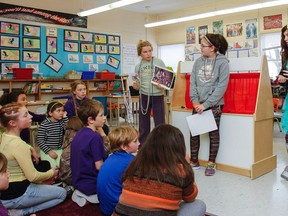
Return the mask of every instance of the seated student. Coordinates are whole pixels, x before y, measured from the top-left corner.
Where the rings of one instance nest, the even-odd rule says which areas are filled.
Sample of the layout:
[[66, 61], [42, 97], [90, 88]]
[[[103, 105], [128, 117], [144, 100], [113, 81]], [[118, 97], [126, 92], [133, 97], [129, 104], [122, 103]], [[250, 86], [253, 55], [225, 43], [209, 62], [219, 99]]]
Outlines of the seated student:
[[[87, 91], [86, 88], [86, 84], [81, 80], [75, 80], [71, 85], [71, 98], [69, 98], [65, 104], [64, 108], [67, 113], [67, 115], [69, 119], [73, 116], [77, 116], [78, 114], [78, 109], [81, 103], [86, 100], [88, 99], [86, 95]], [[109, 127], [105, 124], [103, 125], [103, 129], [106, 135], [108, 135], [109, 131]]]
[[[8, 189], [9, 185], [9, 177], [10, 175], [8, 171], [7, 170], [7, 158], [1, 152], [0, 154], [0, 191]], [[3, 205], [1, 201], [0, 202], [0, 215], [3, 216], [8, 216], [8, 211]], [[0, 199], [1, 197], [1, 192], [0, 194]]]
[[83, 125], [81, 121], [77, 116], [72, 116], [67, 123], [64, 137], [63, 146], [63, 151], [60, 160], [59, 176], [63, 183], [64, 182], [66, 185], [71, 186], [72, 184], [72, 177], [70, 163], [70, 151], [71, 153], [70, 145], [74, 137], [79, 130], [83, 128]]
[[[9, 93], [3, 94], [0, 99], [0, 105], [3, 106], [9, 103], [16, 102], [22, 104], [22, 105], [27, 107], [28, 103], [26, 94], [22, 91], [21, 90], [19, 91], [13, 91]], [[32, 117], [32, 122], [36, 122], [40, 124], [44, 119], [45, 121], [46, 115], [44, 114], [37, 114], [33, 112], [29, 111], [28, 111], [29, 113]], [[25, 129], [23, 129], [20, 135], [21, 139], [27, 143], [30, 143], [30, 136], [29, 129], [27, 128]]]
[[87, 99], [80, 104], [78, 111], [78, 116], [84, 125], [84, 127], [79, 131], [77, 133], [71, 143], [71, 157], [70, 162], [72, 173], [72, 184], [75, 190], [72, 196], [72, 200], [77, 203], [81, 207], [89, 203], [98, 203], [97, 190], [96, 191], [97, 178], [99, 170], [103, 163], [103, 158], [105, 158], [105, 153], [102, 136], [97, 132], [97, 128], [103, 126], [105, 122], [106, 118], [104, 115], [104, 111], [102, 103], [91, 99]]
[[194, 179], [194, 173], [189, 164], [185, 158], [186, 152], [185, 143], [183, 135], [179, 129], [173, 126], [166, 124], [160, 124], [152, 130], [137, 155], [128, 167], [122, 177], [123, 183], [123, 189], [113, 215], [120, 215], [133, 216], [138, 215], [161, 216], [159, 215], [203, 216], [206, 210], [206, 206], [204, 202], [196, 199], [198, 193], [198, 189]]
[[65, 131], [66, 123], [69, 121], [64, 110], [64, 106], [62, 103], [55, 101], [48, 103], [47, 110], [47, 117], [40, 125], [38, 129], [37, 138], [37, 143], [40, 148], [40, 155], [43, 160], [49, 161], [52, 167], [60, 167], [60, 157], [62, 153], [63, 137]]
[[[3, 106], [9, 103], [16, 102], [22, 105], [23, 106], [27, 107], [28, 103], [26, 94], [22, 91], [12, 91], [12, 92], [2, 95], [0, 99], [0, 105]], [[30, 147], [31, 152], [33, 157], [33, 162], [35, 167], [38, 171], [43, 172], [48, 171], [51, 167], [49, 162], [44, 160], [41, 160], [33, 147]], [[40, 124], [46, 117], [46, 115], [44, 114], [37, 114], [33, 112], [29, 111], [28, 112], [32, 117], [32, 122], [36, 122]], [[21, 139], [27, 143], [30, 143], [30, 135], [29, 128], [26, 128], [22, 130], [20, 135]]]
[[18, 103], [10, 103], [0, 108], [0, 123], [6, 130], [2, 135], [0, 147], [0, 152], [4, 154], [9, 162], [8, 163], [8, 170], [10, 174], [9, 184], [9, 188], [1, 193], [1, 200], [3, 204], [9, 211], [11, 215], [26, 215], [40, 211], [57, 205], [64, 201], [66, 197], [66, 190], [63, 188], [50, 185], [38, 184], [51, 179], [58, 175], [58, 168], [51, 169], [46, 172], [38, 172], [34, 167], [31, 158], [31, 152], [29, 146], [20, 138], [20, 134], [23, 129], [31, 126], [31, 122], [32, 117], [28, 112], [27, 108]]
[[134, 158], [134, 154], [133, 156], [132, 153], [136, 153], [140, 144], [138, 139], [139, 135], [137, 130], [129, 126], [120, 126], [110, 131], [108, 136], [112, 153], [105, 161], [102, 166], [99, 172], [97, 182], [97, 193], [100, 204], [100, 209], [102, 214], [106, 216], [110, 216], [113, 212], [115, 207], [119, 200], [119, 197], [122, 191], [122, 186], [121, 179], [122, 175], [129, 164]]

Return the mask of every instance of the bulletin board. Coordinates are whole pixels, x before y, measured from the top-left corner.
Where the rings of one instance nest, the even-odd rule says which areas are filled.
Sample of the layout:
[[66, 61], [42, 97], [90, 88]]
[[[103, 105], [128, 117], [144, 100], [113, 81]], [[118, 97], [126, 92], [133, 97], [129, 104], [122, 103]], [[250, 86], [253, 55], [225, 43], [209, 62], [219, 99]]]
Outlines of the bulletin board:
[[121, 74], [121, 36], [119, 35], [95, 32], [91, 32], [86, 29], [73, 29], [61, 28], [57, 26], [49, 26], [21, 23], [12, 22], [0, 19], [0, 24], [1, 28], [0, 35], [0, 54], [1, 74], [10, 74], [13, 68], [34, 68], [34, 73], [39, 74], [45, 78], [63, 78], [65, 73], [70, 70], [79, 71], [94, 71], [98, 72], [104, 70], [108, 70], [117, 74]]

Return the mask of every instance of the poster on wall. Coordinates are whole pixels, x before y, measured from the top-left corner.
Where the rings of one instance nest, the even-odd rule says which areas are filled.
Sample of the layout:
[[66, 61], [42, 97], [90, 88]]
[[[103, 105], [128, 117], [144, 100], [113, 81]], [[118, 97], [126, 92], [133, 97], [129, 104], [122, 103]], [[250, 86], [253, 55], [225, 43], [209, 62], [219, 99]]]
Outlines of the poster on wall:
[[17, 63], [13, 62], [14, 63], [6, 62], [2, 62], [1, 65], [1, 73], [3, 74], [12, 73], [13, 68], [18, 68], [20, 67], [20, 63], [18, 61]]
[[21, 20], [38, 22], [39, 23], [46, 23], [53, 24], [70, 26], [77, 27], [87, 28], [87, 17], [81, 17], [74, 14], [63, 13], [35, 8], [27, 7], [16, 5], [1, 3], [0, 4], [0, 17], [5, 18]]
[[202, 37], [204, 37], [208, 32], [208, 25], [204, 25], [206, 26], [200, 26], [198, 27], [199, 39], [199, 45], [201, 42]]
[[278, 28], [282, 28], [282, 14], [277, 14], [279, 15], [265, 16], [263, 18], [264, 30], [274, 29]]
[[234, 24], [230, 24], [226, 25], [226, 36], [228, 37], [232, 37], [241, 36], [242, 34], [243, 26], [242, 28], [242, 23], [236, 23]]
[[248, 39], [252, 38], [256, 38], [258, 37], [257, 34], [257, 26], [258, 26], [257, 22], [257, 18], [253, 19], [249, 19], [245, 21], [246, 27], [246, 38]]
[[54, 70], [54, 71], [58, 73], [63, 65], [60, 61], [51, 55], [49, 55], [47, 59], [46, 59], [44, 63], [49, 67]]
[[196, 42], [196, 30], [194, 26], [190, 26], [192, 27], [187, 27], [186, 30], [186, 44], [195, 44]]
[[223, 20], [219, 21], [215, 21], [212, 23], [213, 33], [214, 34], [219, 34], [223, 35]]

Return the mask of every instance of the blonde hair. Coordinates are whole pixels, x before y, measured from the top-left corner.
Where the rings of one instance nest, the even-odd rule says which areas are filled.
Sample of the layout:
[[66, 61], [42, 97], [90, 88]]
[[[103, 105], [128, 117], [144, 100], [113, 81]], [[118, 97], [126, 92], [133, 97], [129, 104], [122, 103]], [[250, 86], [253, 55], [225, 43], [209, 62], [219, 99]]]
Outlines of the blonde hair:
[[114, 152], [122, 150], [121, 147], [122, 146], [124, 147], [130, 145], [128, 144], [139, 137], [139, 133], [135, 128], [128, 126], [119, 126], [121, 127], [117, 127], [111, 130], [108, 136], [110, 142], [111, 152]]
[[153, 49], [152, 44], [148, 41], [139, 40], [138, 44], [137, 45], [137, 52], [138, 56], [140, 56], [142, 51], [142, 48], [145, 47], [150, 46], [153, 51]]

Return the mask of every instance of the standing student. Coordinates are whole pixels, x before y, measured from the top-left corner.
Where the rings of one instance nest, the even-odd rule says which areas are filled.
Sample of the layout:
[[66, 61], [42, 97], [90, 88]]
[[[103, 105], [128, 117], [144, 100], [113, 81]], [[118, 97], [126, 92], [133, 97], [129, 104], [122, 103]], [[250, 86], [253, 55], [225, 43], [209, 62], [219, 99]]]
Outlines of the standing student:
[[[0, 105], [3, 106], [9, 103], [16, 102], [22, 104], [22, 105], [27, 107], [28, 103], [26, 94], [22, 91], [21, 90], [19, 91], [13, 91], [9, 93], [3, 94], [0, 99]], [[29, 113], [32, 117], [32, 122], [35, 122], [40, 124], [44, 119], [45, 121], [46, 115], [44, 114], [37, 114], [33, 112], [29, 111], [28, 111]], [[20, 136], [26, 143], [30, 143], [30, 133], [28, 128], [24, 129], [23, 129], [20, 135]]]
[[[286, 88], [287, 86], [288, 72], [288, 29], [286, 24], [282, 29], [281, 32], [281, 49], [282, 65], [280, 73], [278, 76], [278, 81], [281, 83], [286, 83]], [[282, 108], [284, 111], [282, 118], [280, 123], [282, 130], [285, 134], [286, 148], [288, 152], [288, 109], [287, 94], [286, 96], [284, 105]], [[281, 175], [281, 177], [287, 180], [288, 180], [288, 167], [287, 165]]]
[[151, 110], [153, 110], [153, 115], [155, 126], [165, 123], [165, 117], [164, 94], [164, 89], [159, 85], [155, 85], [151, 83], [151, 79], [155, 73], [155, 65], [162, 67], [166, 67], [164, 63], [160, 58], [153, 57], [152, 53], [153, 49], [152, 44], [148, 41], [144, 41], [140, 40], [137, 46], [137, 52], [141, 59], [140, 63], [136, 65], [135, 69], [136, 79], [133, 83], [133, 87], [135, 90], [139, 90], [139, 102], [140, 106], [139, 117], [139, 128], [140, 136], [139, 140], [142, 145], [145, 141], [147, 137], [150, 132], [150, 118]]
[[[7, 170], [7, 159], [0, 151], [0, 191], [2, 191], [8, 189], [9, 185], [9, 177], [10, 175], [8, 171]], [[8, 211], [3, 205], [1, 201], [0, 202], [0, 215], [3, 216], [8, 216]], [[1, 192], [0, 194], [0, 199], [1, 197]]]
[[76, 134], [79, 130], [83, 128], [83, 124], [79, 118], [77, 117], [79, 116], [72, 116], [67, 123], [64, 137], [63, 146], [63, 151], [61, 155], [60, 160], [59, 176], [62, 182], [64, 182], [66, 185], [71, 186], [72, 184], [72, 176], [70, 164], [70, 153], [71, 151], [70, 146], [73, 139]]
[[[72, 97], [68, 99], [64, 106], [64, 108], [67, 113], [67, 115], [69, 119], [73, 116], [77, 116], [78, 114], [78, 109], [81, 103], [86, 100], [88, 99], [87, 96], [87, 88], [85, 83], [81, 80], [76, 80], [72, 83], [71, 84], [71, 95]], [[105, 124], [103, 125], [103, 129], [106, 135], [108, 135], [109, 131], [109, 127]]]
[[161, 124], [154, 128], [147, 138], [146, 142], [141, 148], [137, 155], [128, 167], [122, 177], [123, 183], [123, 189], [113, 215], [124, 215], [128, 216], [141, 215], [159, 216], [160, 215], [203, 216], [205, 213], [206, 207], [204, 202], [196, 199], [198, 193], [198, 189], [195, 182], [193, 170], [185, 158], [186, 152], [184, 137], [180, 130], [173, 126], [166, 124]]
[[103, 163], [103, 160], [106, 156], [104, 148], [102, 134], [98, 133], [97, 130], [98, 127], [103, 127], [106, 119], [104, 115], [104, 109], [102, 103], [98, 101], [90, 99], [87, 99], [80, 104], [78, 111], [78, 117], [82, 122], [84, 126], [80, 131], [79, 130], [71, 143], [71, 155], [70, 162], [72, 173], [72, 183], [75, 190], [72, 196], [72, 200], [82, 207], [88, 203], [98, 203], [97, 190], [96, 191], [97, 179], [98, 173]]
[[102, 214], [106, 216], [110, 216], [113, 212], [115, 207], [119, 200], [119, 197], [122, 191], [122, 184], [121, 179], [122, 175], [129, 164], [134, 158], [134, 154], [133, 156], [132, 153], [136, 153], [140, 144], [138, 139], [139, 135], [137, 130], [129, 126], [121, 126], [111, 130], [108, 136], [109, 138], [112, 153], [105, 161], [99, 172], [97, 183], [97, 193], [100, 204], [100, 209]]
[[66, 112], [64, 111], [64, 107], [62, 103], [54, 101], [48, 104], [47, 109], [47, 117], [40, 125], [38, 129], [37, 138], [37, 142], [40, 149], [40, 157], [44, 160], [50, 161], [51, 167], [59, 167], [60, 163], [60, 157], [62, 153], [63, 136], [64, 136], [66, 124], [68, 120], [66, 116]]
[[[194, 107], [192, 114], [198, 113], [199, 114], [206, 110], [211, 109], [217, 125], [218, 129], [209, 132], [210, 143], [209, 160], [205, 172], [205, 176], [214, 176], [216, 169], [216, 163], [215, 163], [219, 147], [220, 138], [219, 135], [219, 127], [224, 101], [223, 97], [228, 85], [229, 77], [229, 69], [228, 60], [225, 54], [228, 48], [228, 44], [225, 38], [219, 34], [206, 34], [201, 40], [201, 50], [202, 56], [195, 61], [190, 79], [190, 97]], [[193, 169], [199, 169], [200, 165], [198, 159], [200, 144], [200, 136], [190, 136], [191, 162]]]
[[38, 172], [34, 167], [31, 158], [31, 152], [29, 147], [20, 137], [21, 130], [30, 126], [32, 117], [28, 112], [27, 108], [17, 103], [10, 103], [0, 108], [0, 118], [1, 126], [5, 127], [6, 131], [2, 135], [0, 147], [0, 152], [4, 154], [8, 161], [8, 170], [10, 174], [9, 184], [9, 188], [1, 193], [1, 200], [3, 204], [9, 211], [11, 215], [26, 215], [40, 211], [57, 205], [64, 201], [66, 197], [66, 192], [64, 188], [48, 185], [38, 184], [48, 180], [49, 180], [58, 175], [58, 168], [53, 168], [45, 172]]

